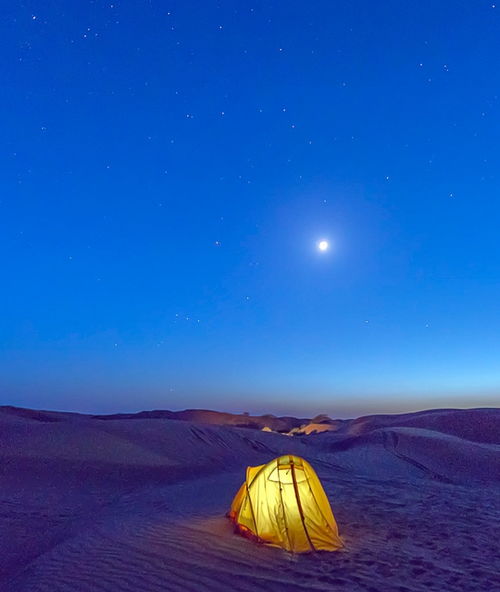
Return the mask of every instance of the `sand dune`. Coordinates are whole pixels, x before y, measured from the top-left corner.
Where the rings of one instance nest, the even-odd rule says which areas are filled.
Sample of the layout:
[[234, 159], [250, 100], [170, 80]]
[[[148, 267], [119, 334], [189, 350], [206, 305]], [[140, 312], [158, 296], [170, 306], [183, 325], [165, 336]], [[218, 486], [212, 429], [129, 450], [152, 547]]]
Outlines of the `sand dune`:
[[452, 409], [444, 410], [429, 410], [415, 413], [395, 415], [378, 415], [362, 417], [351, 421], [346, 427], [346, 431], [353, 435], [357, 435], [383, 427], [417, 427], [440, 432], [473, 441], [488, 443], [498, 443], [498, 428], [500, 421], [500, 409], [468, 409], [464, 410]]
[[394, 427], [396, 428], [381, 428], [361, 435], [338, 440], [332, 438], [330, 443], [325, 435], [318, 447], [328, 452], [337, 466], [341, 466], [355, 473], [376, 478], [386, 478], [397, 477], [407, 479], [425, 477], [446, 482], [461, 484], [494, 484], [500, 482], [500, 446], [473, 442], [431, 430], [412, 428]]
[[292, 430], [296, 434], [306, 434], [330, 431], [334, 432], [338, 438], [344, 438], [362, 435], [381, 428], [390, 427], [418, 427], [444, 433], [473, 441], [493, 444], [498, 442], [498, 426], [500, 422], [500, 409], [482, 409], [447, 409], [427, 410], [415, 413], [365, 416], [350, 420], [333, 420], [325, 416], [317, 419], [313, 419]]
[[308, 420], [288, 416], [282, 417], [271, 415], [252, 416], [248, 414], [233, 414], [216, 411], [199, 409], [190, 409], [181, 411], [156, 410], [150, 411], [144, 411], [137, 413], [102, 415], [93, 416], [94, 419], [108, 420], [129, 419], [166, 419], [188, 421], [198, 423], [258, 429], [268, 428], [277, 432], [288, 432], [292, 429], [308, 422]]
[[[0, 408], [0, 590], [4, 592], [165, 591], [337, 590], [362, 591], [492, 591], [498, 581], [496, 532], [500, 502], [499, 445], [491, 441], [499, 410], [444, 411], [412, 415], [343, 422], [339, 431], [317, 435], [294, 437], [256, 430], [156, 418], [98, 420], [87, 416], [46, 412], [17, 412]], [[236, 535], [224, 515], [249, 463], [259, 464], [287, 452], [303, 455], [315, 466], [329, 496], [346, 546], [342, 552], [293, 557], [282, 551], [256, 545]], [[471, 426], [461, 427], [466, 418]]]

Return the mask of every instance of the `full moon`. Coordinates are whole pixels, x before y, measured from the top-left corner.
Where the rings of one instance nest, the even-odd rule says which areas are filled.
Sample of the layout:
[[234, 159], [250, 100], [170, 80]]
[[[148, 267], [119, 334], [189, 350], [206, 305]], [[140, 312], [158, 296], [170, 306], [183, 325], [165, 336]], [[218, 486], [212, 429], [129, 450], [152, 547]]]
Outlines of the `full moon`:
[[329, 242], [326, 240], [320, 240], [317, 244], [319, 250], [322, 251], [327, 251], [329, 247]]

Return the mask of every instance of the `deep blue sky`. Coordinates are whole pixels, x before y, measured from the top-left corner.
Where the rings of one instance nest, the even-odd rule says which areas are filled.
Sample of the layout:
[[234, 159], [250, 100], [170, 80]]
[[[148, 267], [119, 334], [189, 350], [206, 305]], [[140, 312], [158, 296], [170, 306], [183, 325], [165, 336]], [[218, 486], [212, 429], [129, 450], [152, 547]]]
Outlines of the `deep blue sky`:
[[[236, 411], [346, 415], [441, 406], [493, 405], [500, 392], [500, 67], [500, 8], [490, 1], [255, 1], [31, 1], [4, 3], [0, 21], [2, 39], [0, 249], [0, 403], [86, 411], [205, 407]], [[321, 237], [331, 240], [332, 249], [321, 254], [315, 245]]]

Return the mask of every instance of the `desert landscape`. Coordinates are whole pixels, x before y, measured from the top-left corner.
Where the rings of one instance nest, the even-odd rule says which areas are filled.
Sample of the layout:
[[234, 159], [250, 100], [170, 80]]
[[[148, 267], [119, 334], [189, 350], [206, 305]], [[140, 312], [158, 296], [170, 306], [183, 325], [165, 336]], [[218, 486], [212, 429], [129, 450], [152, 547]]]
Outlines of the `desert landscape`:
[[[334, 420], [325, 416], [309, 419], [224, 414], [199, 410], [181, 412], [157, 411], [109, 416], [96, 416], [0, 407], [0, 591], [7, 592], [233, 591], [328, 590], [412, 592], [423, 591], [470, 592], [498, 589], [498, 531], [500, 480], [500, 409], [436, 410], [400, 415], [374, 415], [351, 420]], [[337, 552], [296, 555], [254, 543], [236, 534], [225, 515], [249, 465], [262, 464], [286, 452], [305, 457], [317, 471], [330, 500], [345, 547]]]
[[258, 1], [24, 1], [2, 2], [2, 164], [0, 210], [0, 592], [500, 592], [500, 181], [498, 156], [500, 4], [490, 2]]

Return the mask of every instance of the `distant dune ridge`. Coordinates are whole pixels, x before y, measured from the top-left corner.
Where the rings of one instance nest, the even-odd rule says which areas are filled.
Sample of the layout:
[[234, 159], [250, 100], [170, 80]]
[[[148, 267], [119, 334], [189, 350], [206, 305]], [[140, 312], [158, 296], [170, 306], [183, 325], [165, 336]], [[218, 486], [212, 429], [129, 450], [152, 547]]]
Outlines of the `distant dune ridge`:
[[490, 443], [498, 443], [499, 433], [500, 410], [496, 408], [458, 409], [437, 409], [401, 414], [384, 414], [364, 416], [354, 419], [333, 419], [323, 414], [310, 419], [287, 416], [278, 417], [271, 414], [253, 416], [246, 413], [237, 414], [201, 409], [189, 409], [181, 411], [158, 410], [100, 415], [88, 415], [76, 413], [33, 410], [9, 406], [0, 406], [0, 413], [42, 422], [53, 422], [83, 419], [116, 420], [135, 419], [165, 419], [187, 421], [195, 423], [256, 429], [268, 428], [273, 431], [281, 433], [291, 433], [296, 435], [320, 433], [324, 431], [333, 431], [342, 438], [362, 435], [378, 429], [390, 427], [411, 427], [429, 429], [477, 442]]
[[[213, 591], [246, 590], [369, 590], [470, 592], [494, 589], [498, 575], [495, 568], [500, 497], [500, 409], [447, 409], [395, 415], [374, 415], [343, 421], [321, 415], [311, 419], [222, 413], [208, 410], [156, 411], [102, 416], [34, 410], [0, 406], [0, 588], [1, 592], [54, 591]], [[291, 563], [288, 554], [235, 537], [224, 515], [243, 478], [246, 466], [261, 464], [288, 452], [310, 460], [328, 493], [346, 550], [317, 558], [302, 556]]]
[[187, 409], [189, 410], [177, 411], [156, 410], [127, 414], [98, 415], [92, 416], [96, 419], [108, 420], [121, 419], [167, 419], [188, 421], [199, 423], [261, 429], [265, 427], [280, 433], [289, 432], [292, 428], [299, 427], [310, 420], [291, 417], [278, 417], [269, 414], [260, 416], [252, 416], [246, 413], [242, 414], [234, 414], [208, 410], [196, 409]]

